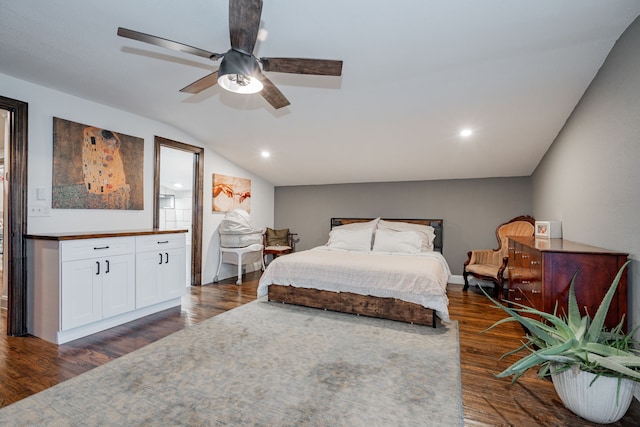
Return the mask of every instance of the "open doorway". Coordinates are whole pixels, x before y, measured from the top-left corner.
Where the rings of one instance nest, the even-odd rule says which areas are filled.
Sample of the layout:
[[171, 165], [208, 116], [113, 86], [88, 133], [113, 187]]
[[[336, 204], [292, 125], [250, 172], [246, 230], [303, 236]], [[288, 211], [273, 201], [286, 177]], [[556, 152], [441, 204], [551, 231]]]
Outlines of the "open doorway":
[[[204, 151], [202, 148], [155, 136], [154, 202], [154, 228], [164, 229], [171, 228], [185, 228], [189, 230], [187, 241], [187, 283], [193, 286], [201, 286], [202, 246], [203, 182]], [[174, 184], [181, 184], [179, 188]]]

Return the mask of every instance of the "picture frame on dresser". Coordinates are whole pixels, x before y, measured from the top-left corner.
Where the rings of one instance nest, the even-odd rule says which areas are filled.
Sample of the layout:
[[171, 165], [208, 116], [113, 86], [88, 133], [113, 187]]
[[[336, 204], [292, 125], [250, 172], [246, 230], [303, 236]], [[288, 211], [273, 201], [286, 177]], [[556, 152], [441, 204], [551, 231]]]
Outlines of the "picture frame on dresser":
[[550, 236], [550, 222], [548, 221], [536, 221], [535, 224], [535, 237], [538, 238], [549, 238]]
[[562, 230], [561, 221], [540, 221], [536, 220], [535, 223], [535, 234], [534, 234], [536, 238], [562, 238]]

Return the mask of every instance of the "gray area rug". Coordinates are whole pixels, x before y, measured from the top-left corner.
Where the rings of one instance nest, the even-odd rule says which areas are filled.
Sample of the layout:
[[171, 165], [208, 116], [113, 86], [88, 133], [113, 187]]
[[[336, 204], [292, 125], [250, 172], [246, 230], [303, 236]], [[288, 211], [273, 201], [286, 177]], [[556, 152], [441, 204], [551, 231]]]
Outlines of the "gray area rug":
[[92, 426], [179, 425], [212, 426], [228, 425], [249, 426], [454, 426], [463, 424], [458, 331], [456, 321], [434, 328], [268, 302], [260, 299], [187, 328], [136, 351], [0, 410], [0, 425]]

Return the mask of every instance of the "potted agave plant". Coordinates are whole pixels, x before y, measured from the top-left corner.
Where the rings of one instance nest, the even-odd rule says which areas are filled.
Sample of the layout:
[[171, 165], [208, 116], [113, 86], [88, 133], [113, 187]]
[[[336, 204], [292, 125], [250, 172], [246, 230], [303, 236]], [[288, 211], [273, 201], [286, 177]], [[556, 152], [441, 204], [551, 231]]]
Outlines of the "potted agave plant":
[[624, 316], [615, 328], [608, 330], [603, 324], [619, 281], [629, 261], [627, 261], [617, 274], [593, 318], [580, 313], [574, 290], [575, 274], [571, 282], [568, 303], [568, 313], [561, 315], [557, 314], [558, 304], [553, 313], [546, 313], [511, 301], [511, 307], [503, 305], [487, 295], [496, 306], [508, 313], [508, 317], [497, 322], [484, 332], [506, 322], [517, 321], [525, 328], [527, 341], [518, 348], [501, 356], [503, 357], [526, 350], [527, 354], [502, 372], [497, 377], [513, 376], [513, 383], [530, 368], [539, 367], [538, 372], [539, 377], [551, 376], [555, 389], [565, 406], [577, 415], [596, 423], [613, 423], [624, 416], [632, 402], [635, 386], [640, 387], [640, 351], [633, 347], [639, 344], [632, 339], [633, 332], [627, 333], [623, 332]]

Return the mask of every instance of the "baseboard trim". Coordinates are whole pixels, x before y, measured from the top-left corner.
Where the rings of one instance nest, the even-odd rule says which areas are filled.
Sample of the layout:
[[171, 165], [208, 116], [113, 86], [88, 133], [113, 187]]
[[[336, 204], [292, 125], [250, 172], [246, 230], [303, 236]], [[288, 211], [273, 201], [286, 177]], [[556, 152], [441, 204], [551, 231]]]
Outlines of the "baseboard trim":
[[464, 284], [464, 279], [462, 275], [451, 275], [449, 278], [448, 283], [453, 284], [460, 284], [460, 285]]

